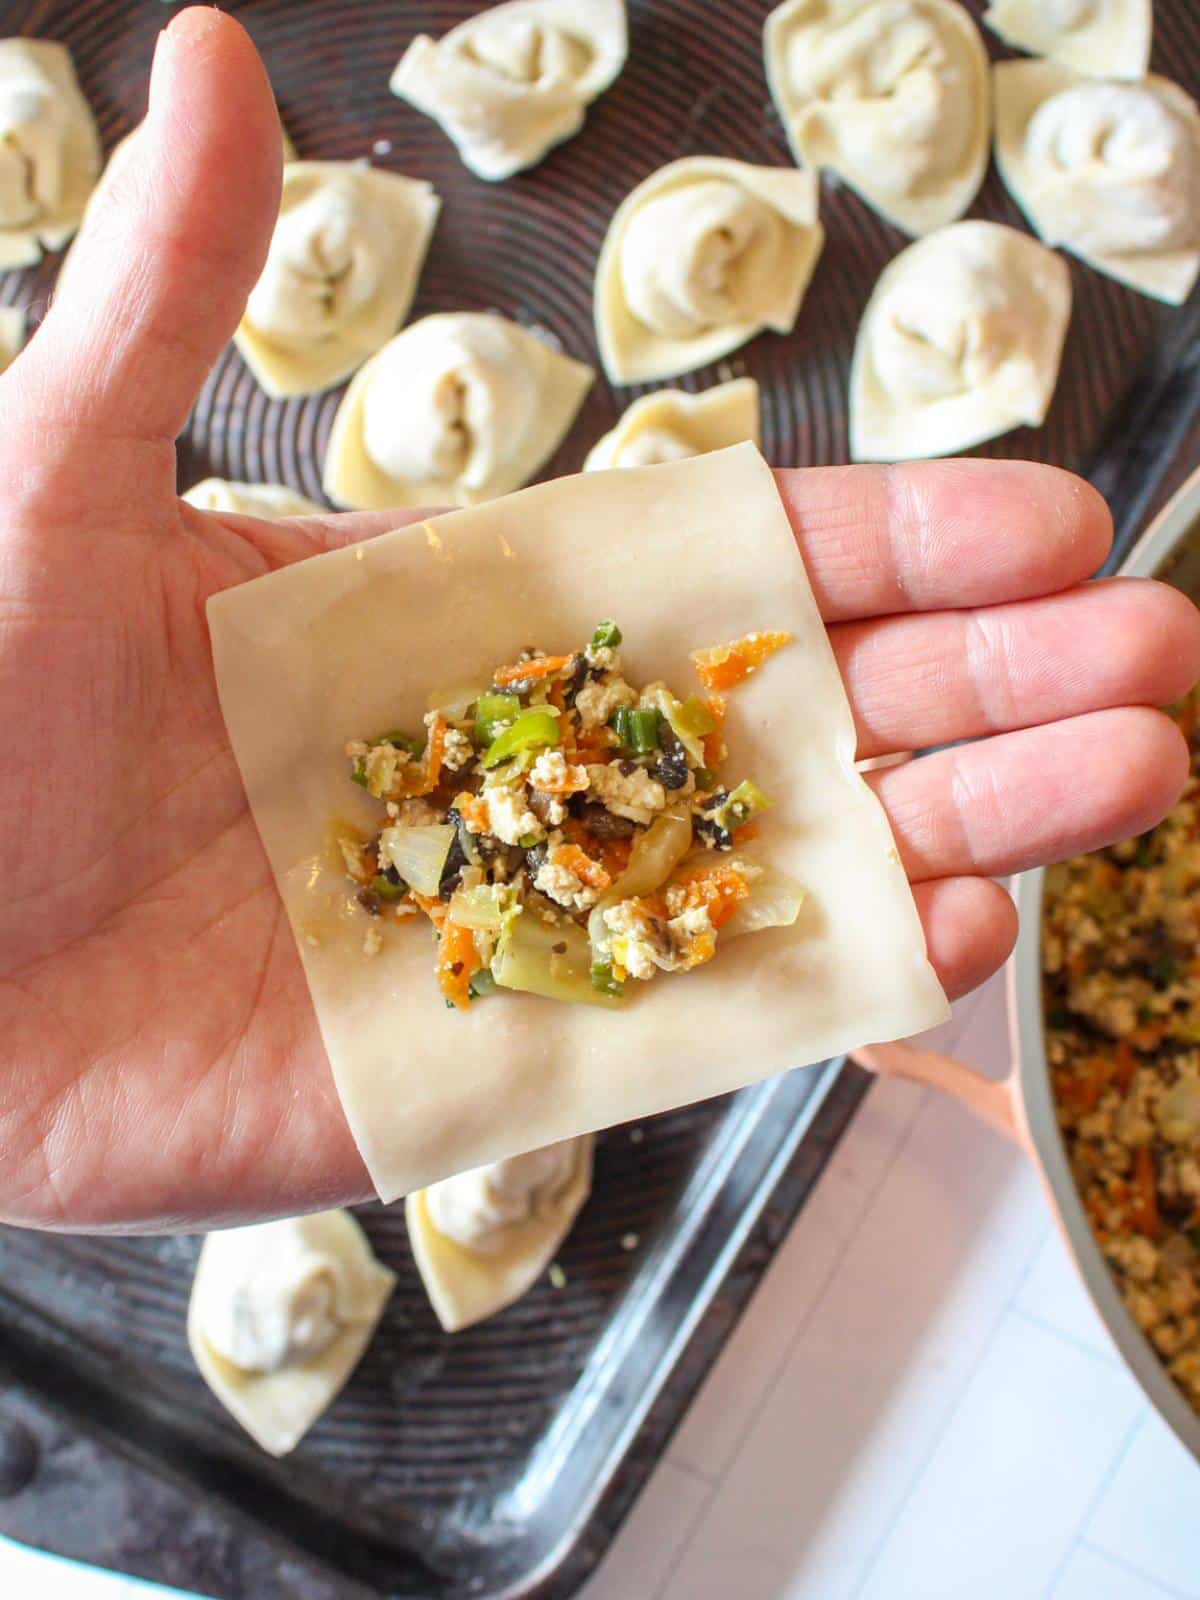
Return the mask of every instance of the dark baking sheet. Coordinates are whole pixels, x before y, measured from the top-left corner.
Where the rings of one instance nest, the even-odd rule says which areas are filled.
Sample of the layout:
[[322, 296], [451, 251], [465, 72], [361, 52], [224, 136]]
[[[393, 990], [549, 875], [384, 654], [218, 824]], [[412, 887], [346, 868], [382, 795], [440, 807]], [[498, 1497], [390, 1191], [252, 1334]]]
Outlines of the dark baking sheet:
[[[368, 1208], [363, 1221], [401, 1281], [375, 1344], [342, 1399], [286, 1463], [261, 1456], [209, 1396], [185, 1353], [184, 1311], [197, 1241], [68, 1239], [0, 1229], [0, 1531], [54, 1551], [233, 1600], [569, 1596], [599, 1559], [864, 1093], [861, 1075], [832, 1063], [600, 1139], [594, 1196], [562, 1254], [566, 1287], [543, 1284], [507, 1315], [450, 1341], [439, 1333], [408, 1260], [400, 1213]], [[607, 217], [630, 186], [665, 160], [708, 151], [767, 163], [787, 160], [763, 83], [758, 32], [769, 5], [748, 0], [632, 0], [630, 62], [614, 90], [592, 109], [584, 132], [532, 172], [496, 188], [470, 178], [436, 128], [387, 94], [386, 77], [412, 31], [441, 31], [477, 8], [476, 1], [254, 0], [232, 6], [264, 49], [287, 125], [302, 156], [365, 157], [435, 182], [446, 203], [414, 311], [493, 307], [549, 332], [573, 355], [592, 356], [590, 276]], [[1088, 472], [1114, 502], [1122, 550], [1200, 443], [1200, 308], [1162, 308], [1072, 263], [1077, 302], [1059, 392], [1045, 427], [1011, 435], [981, 453], [1039, 458]], [[846, 451], [844, 399], [854, 328], [878, 272], [905, 241], [843, 190], [825, 188], [826, 253], [793, 337], [764, 337], [719, 367], [681, 380], [688, 389], [746, 370], [763, 384], [764, 450], [781, 464], [842, 462]], [[208, 474], [288, 482], [319, 498], [319, 463], [339, 393], [278, 404], [265, 400], [231, 349], [216, 366], [180, 445], [181, 485]], [[0, 34], [24, 31], [69, 42], [109, 149], [138, 119], [154, 35], [169, 14], [159, 0], [0, 0]], [[1158, 0], [1155, 67], [1200, 89], [1200, 29], [1191, 0]], [[638, 388], [615, 392], [601, 379], [548, 473], [571, 470]], [[0, 276], [0, 299], [43, 313], [58, 264], [53, 257], [36, 270]], [[973, 214], [1020, 222], [993, 173]]]

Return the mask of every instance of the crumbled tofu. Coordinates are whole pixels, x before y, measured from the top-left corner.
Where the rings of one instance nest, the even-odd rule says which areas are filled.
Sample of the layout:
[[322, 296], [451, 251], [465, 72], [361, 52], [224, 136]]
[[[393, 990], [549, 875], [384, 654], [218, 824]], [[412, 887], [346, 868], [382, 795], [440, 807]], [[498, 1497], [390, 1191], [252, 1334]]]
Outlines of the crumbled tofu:
[[708, 961], [715, 955], [716, 935], [707, 905], [692, 908], [669, 921], [666, 927], [677, 957], [669, 970], [684, 971]]
[[375, 957], [380, 953], [383, 943], [383, 938], [381, 930], [377, 925], [373, 924], [368, 927], [364, 936], [363, 947], [363, 954], [368, 957]]
[[558, 827], [565, 821], [568, 814], [566, 805], [560, 799], [550, 799], [545, 807], [547, 826]]
[[474, 749], [470, 739], [466, 733], [456, 728], [448, 728], [445, 736], [443, 764], [449, 771], [457, 772], [469, 764], [474, 754]]
[[653, 976], [657, 966], [656, 955], [663, 955], [662, 924], [651, 919], [632, 901], [622, 901], [603, 912], [603, 920], [608, 935], [613, 960], [631, 977], [646, 981]]
[[531, 835], [541, 838], [546, 834], [543, 825], [528, 808], [524, 784], [513, 786], [498, 785], [484, 789], [481, 796], [487, 808], [488, 820], [488, 832], [506, 844], [518, 844], [521, 838]]
[[560, 749], [547, 749], [539, 755], [529, 774], [529, 781], [532, 787], [546, 793], [558, 794], [583, 791], [588, 783], [586, 769], [567, 762]]
[[585, 651], [585, 658], [590, 666], [602, 671], [615, 671], [619, 669], [619, 657], [615, 648], [611, 646], [593, 647], [589, 645]]
[[411, 760], [408, 752], [397, 748], [389, 743], [384, 742], [371, 747], [361, 759], [368, 792], [380, 798], [390, 790], [400, 769]]
[[584, 910], [594, 905], [598, 897], [598, 891], [585, 885], [574, 871], [548, 858], [540, 867], [534, 879], [534, 887], [558, 904], [571, 909]]
[[623, 763], [598, 763], [587, 766], [590, 791], [612, 813], [645, 826], [651, 821], [654, 813], [666, 806], [666, 792], [663, 785], [654, 779], [640, 766], [628, 772], [622, 770]]
[[401, 825], [410, 827], [431, 826], [442, 822], [442, 813], [425, 799], [419, 797], [406, 799], [393, 808], [389, 806], [389, 814]]
[[371, 875], [366, 858], [365, 848], [359, 841], [339, 834], [337, 842], [349, 876], [357, 882], [366, 882]]
[[582, 728], [587, 729], [601, 726], [607, 722], [619, 707], [636, 705], [637, 697], [631, 686], [618, 676], [610, 679], [586, 683], [577, 694], [575, 704]]
[[706, 907], [695, 907], [668, 921], [654, 916], [638, 900], [624, 900], [603, 912], [603, 920], [611, 942], [612, 959], [632, 978], [644, 980], [651, 978], [656, 970], [685, 971], [710, 959], [715, 952], [715, 933]]

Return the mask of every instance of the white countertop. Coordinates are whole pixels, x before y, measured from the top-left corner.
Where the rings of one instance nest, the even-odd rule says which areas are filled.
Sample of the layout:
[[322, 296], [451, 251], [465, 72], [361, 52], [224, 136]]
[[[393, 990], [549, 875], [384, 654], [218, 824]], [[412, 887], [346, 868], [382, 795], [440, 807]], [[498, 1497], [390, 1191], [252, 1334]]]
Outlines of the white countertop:
[[[1099, 1327], [1049, 1219], [1033, 1172], [1016, 1152], [928, 1090], [886, 1081], [873, 1089], [606, 1561], [581, 1600], [994, 1600], [1200, 1600], [1200, 1471], [1150, 1410]], [[0, 1594], [19, 1600], [145, 1600], [147, 1588], [34, 1556], [0, 1540]], [[959, 1010], [940, 1040], [974, 1064], [998, 1073], [1008, 1057], [1002, 991], [995, 982]]]

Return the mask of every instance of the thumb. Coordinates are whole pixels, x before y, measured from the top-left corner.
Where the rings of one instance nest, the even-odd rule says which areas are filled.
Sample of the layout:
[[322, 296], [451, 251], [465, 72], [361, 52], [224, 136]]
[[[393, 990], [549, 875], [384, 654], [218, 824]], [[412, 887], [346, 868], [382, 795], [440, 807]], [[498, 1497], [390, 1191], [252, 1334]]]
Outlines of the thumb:
[[179, 14], [157, 40], [146, 119], [105, 176], [59, 278], [51, 308], [22, 362], [21, 380], [39, 416], [69, 430], [105, 437], [174, 438], [182, 427], [203, 380], [236, 326], [265, 257], [278, 208], [281, 159], [280, 123], [266, 71], [243, 27], [213, 7], [193, 7]]

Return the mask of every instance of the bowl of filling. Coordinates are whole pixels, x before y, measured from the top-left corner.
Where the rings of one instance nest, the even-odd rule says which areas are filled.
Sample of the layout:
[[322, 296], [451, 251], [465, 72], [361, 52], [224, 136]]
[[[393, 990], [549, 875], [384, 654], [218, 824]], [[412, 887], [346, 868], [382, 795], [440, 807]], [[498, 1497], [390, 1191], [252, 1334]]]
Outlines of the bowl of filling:
[[[1200, 1461], [1200, 689], [1199, 685], [1170, 711], [1191, 747], [1191, 774], [1184, 795], [1163, 822], [1148, 833], [1019, 879], [1015, 888], [1021, 931], [1008, 971], [1013, 1066], [1007, 1079], [996, 1082], [951, 1059], [904, 1044], [876, 1046], [855, 1053], [873, 1071], [913, 1078], [943, 1090], [1021, 1145], [1038, 1166], [1053, 1210], [1096, 1311], [1148, 1397], [1192, 1454]], [[1121, 568], [1123, 575], [1158, 577], [1194, 597], [1200, 594], [1200, 470], [1189, 479], [1143, 536]]]

